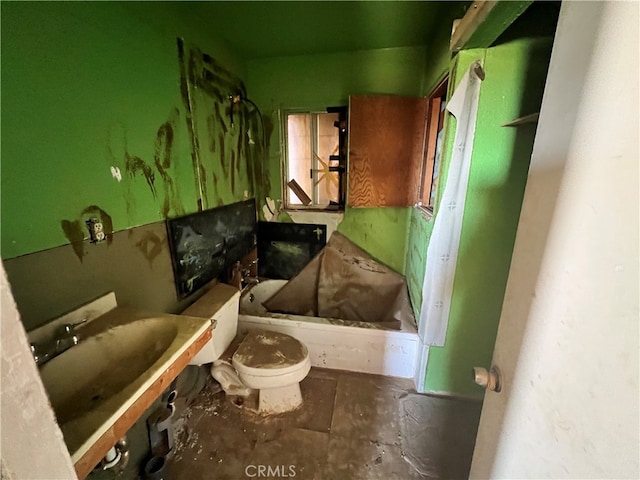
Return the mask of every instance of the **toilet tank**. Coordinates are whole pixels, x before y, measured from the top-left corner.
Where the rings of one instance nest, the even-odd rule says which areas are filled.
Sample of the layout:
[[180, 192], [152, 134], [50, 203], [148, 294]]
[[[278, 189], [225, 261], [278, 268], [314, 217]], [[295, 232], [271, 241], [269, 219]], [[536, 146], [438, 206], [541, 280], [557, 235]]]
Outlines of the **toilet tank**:
[[193, 358], [189, 363], [193, 365], [199, 365], [217, 360], [229, 346], [235, 337], [237, 332], [240, 291], [236, 288], [222, 283], [218, 283], [212, 287], [195, 302], [181, 313], [185, 315], [211, 319], [212, 329], [212, 338]]

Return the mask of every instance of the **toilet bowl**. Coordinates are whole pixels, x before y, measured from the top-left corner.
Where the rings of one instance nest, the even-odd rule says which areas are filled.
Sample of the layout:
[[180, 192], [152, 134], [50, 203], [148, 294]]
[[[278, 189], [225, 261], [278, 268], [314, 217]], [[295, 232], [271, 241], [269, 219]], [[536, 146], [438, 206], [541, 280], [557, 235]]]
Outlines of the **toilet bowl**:
[[306, 346], [292, 336], [278, 332], [259, 330], [249, 331], [234, 353], [230, 363], [220, 358], [231, 343], [237, 332], [239, 296], [239, 292], [236, 288], [223, 284], [217, 284], [186, 310], [182, 314], [210, 318], [212, 322], [212, 338], [189, 363], [199, 365], [212, 362], [211, 375], [219, 382], [226, 394], [246, 396], [258, 390], [258, 410], [263, 414], [290, 412], [303, 404], [299, 382], [303, 380], [310, 371], [311, 363]]
[[306, 377], [310, 370], [311, 364], [307, 348], [295, 338], [286, 334], [270, 331], [255, 330], [249, 332], [233, 355], [232, 363], [242, 383], [249, 388], [259, 390], [259, 411], [266, 413], [281, 413], [295, 409], [302, 405], [302, 398], [299, 383]]

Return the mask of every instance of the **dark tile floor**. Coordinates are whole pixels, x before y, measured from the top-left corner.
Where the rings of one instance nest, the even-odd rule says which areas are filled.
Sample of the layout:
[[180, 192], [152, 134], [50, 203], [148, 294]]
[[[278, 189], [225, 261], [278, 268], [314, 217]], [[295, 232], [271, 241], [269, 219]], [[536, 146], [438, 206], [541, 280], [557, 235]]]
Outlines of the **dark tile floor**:
[[175, 445], [167, 466], [171, 480], [270, 478], [288, 478], [329, 480], [451, 478], [467, 478], [474, 444], [481, 404], [477, 402], [415, 394], [411, 381], [379, 376], [313, 368], [301, 385], [305, 405], [296, 412], [268, 417], [261, 417], [253, 411], [251, 401], [239, 406], [221, 392], [217, 392], [214, 381], [208, 381], [203, 391], [175, 423]]

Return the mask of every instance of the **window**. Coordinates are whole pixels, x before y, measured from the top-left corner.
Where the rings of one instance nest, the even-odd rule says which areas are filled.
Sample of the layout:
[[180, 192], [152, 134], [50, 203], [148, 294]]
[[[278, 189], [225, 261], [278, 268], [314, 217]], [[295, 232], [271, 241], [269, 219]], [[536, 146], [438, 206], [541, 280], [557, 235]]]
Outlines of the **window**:
[[287, 208], [317, 208], [337, 210], [344, 206], [344, 199], [346, 172], [346, 142], [347, 132], [346, 107], [329, 108], [324, 112], [286, 113], [284, 129], [286, 133], [285, 201]]
[[425, 155], [423, 165], [422, 179], [419, 200], [423, 207], [432, 212], [435, 204], [440, 171], [443, 144], [444, 140], [444, 125], [446, 98], [448, 79], [446, 77], [429, 97], [429, 101], [425, 141]]

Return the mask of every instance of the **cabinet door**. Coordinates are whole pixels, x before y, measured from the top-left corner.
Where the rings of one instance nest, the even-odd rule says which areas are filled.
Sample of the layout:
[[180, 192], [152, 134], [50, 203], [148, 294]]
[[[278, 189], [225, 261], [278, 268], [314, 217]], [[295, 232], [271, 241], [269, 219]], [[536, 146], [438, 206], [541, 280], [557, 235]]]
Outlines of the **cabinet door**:
[[414, 205], [418, 201], [420, 177], [423, 159], [428, 99], [422, 98], [378, 95], [380, 96], [350, 96], [349, 131], [348, 188], [347, 204], [351, 207], [398, 207]]

